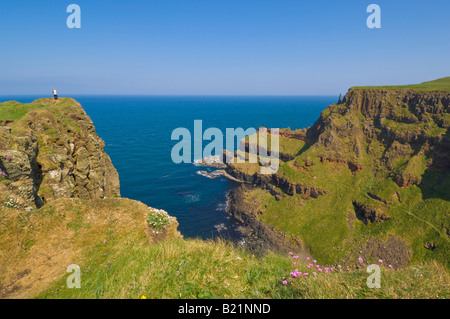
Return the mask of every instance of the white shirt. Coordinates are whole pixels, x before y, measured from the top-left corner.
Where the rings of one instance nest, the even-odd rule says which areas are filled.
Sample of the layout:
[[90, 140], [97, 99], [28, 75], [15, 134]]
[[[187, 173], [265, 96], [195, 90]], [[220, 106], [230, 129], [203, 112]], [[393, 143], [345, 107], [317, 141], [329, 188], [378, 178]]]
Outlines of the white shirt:
[[53, 91], [54, 96], [55, 95], [57, 95], [57, 92], [55, 88]]

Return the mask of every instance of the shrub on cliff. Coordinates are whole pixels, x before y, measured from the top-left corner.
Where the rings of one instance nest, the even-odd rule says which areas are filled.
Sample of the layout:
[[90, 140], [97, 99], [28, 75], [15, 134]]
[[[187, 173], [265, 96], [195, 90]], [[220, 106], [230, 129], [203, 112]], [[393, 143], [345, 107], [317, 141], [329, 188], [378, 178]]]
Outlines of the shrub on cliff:
[[166, 211], [162, 210], [154, 209], [150, 209], [148, 216], [147, 222], [149, 226], [157, 230], [161, 230], [166, 227], [169, 223], [169, 217]]

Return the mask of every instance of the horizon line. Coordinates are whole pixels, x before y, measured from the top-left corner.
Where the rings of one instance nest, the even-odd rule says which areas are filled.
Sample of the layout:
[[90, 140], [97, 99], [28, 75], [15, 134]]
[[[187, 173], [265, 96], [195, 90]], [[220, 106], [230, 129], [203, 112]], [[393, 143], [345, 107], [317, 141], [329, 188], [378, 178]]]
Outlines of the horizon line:
[[[106, 96], [129, 97], [139, 97], [137, 96], [146, 97], [309, 97], [326, 97], [339, 96], [340, 93], [336, 94], [124, 94], [110, 93], [112, 94], [104, 93], [97, 94], [87, 93], [75, 93], [73, 94], [66, 94], [63, 96], [59, 96], [59, 98], [69, 98], [72, 96]], [[50, 98], [54, 97], [50, 94], [6, 94], [0, 93], [0, 97], [29, 97], [36, 96], [39, 98], [44, 98], [48, 96]]]

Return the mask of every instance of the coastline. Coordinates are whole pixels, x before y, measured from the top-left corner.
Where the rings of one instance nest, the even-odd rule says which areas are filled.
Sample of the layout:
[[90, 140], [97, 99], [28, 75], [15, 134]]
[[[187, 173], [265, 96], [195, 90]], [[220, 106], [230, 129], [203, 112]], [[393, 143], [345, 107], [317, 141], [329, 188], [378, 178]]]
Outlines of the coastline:
[[[227, 196], [227, 200], [226, 211], [235, 229], [227, 231], [225, 236], [219, 234], [218, 237], [227, 239], [237, 245], [239, 245], [259, 255], [264, 254], [270, 251], [278, 253], [285, 253], [292, 252], [301, 257], [305, 258], [312, 254], [301, 239], [285, 232], [278, 231], [272, 226], [265, 223], [258, 218], [258, 215], [264, 213], [258, 207], [249, 205], [245, 201], [243, 197], [247, 188], [256, 188], [262, 185], [257, 186], [251, 182], [234, 177], [225, 170], [229, 168], [229, 166], [220, 162], [220, 158], [215, 156], [197, 161], [194, 165], [204, 167], [214, 168], [213, 172], [197, 171], [199, 175], [212, 179], [223, 177], [235, 183], [232, 187]], [[239, 236], [228, 236], [230, 231]]]

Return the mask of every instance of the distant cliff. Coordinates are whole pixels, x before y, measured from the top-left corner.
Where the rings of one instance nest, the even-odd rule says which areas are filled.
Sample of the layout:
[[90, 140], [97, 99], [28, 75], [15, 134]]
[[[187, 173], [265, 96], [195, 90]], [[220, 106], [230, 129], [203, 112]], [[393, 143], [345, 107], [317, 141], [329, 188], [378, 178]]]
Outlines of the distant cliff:
[[7, 176], [8, 183], [2, 193], [14, 194], [15, 199], [24, 207], [40, 207], [47, 201], [59, 198], [70, 198], [93, 199], [109, 197], [120, 197], [120, 190], [118, 174], [109, 157], [104, 151], [104, 142], [96, 135], [94, 124], [78, 102], [68, 97], [58, 101], [51, 99], [39, 99], [28, 105], [29, 111], [17, 118], [16, 112], [24, 109], [25, 105], [15, 102], [3, 103], [4, 113], [8, 110], [14, 120], [7, 117], [0, 122], [0, 168]]
[[[280, 234], [287, 238], [291, 236], [311, 249], [312, 254], [329, 262], [340, 260], [344, 261], [359, 256], [386, 260], [395, 267], [404, 267], [411, 259], [436, 258], [449, 266], [448, 252], [450, 248], [450, 134], [450, 77], [417, 85], [389, 87], [354, 87], [349, 90], [343, 100], [326, 108], [312, 127], [305, 130], [292, 131], [288, 129], [280, 129], [280, 169], [272, 176], [260, 175], [258, 164], [228, 164], [227, 173], [244, 184], [230, 192], [229, 213], [251, 229], [252, 236], [271, 243]], [[241, 149], [248, 153], [248, 142], [242, 141]], [[262, 221], [271, 232], [260, 232]], [[277, 246], [276, 251], [289, 246], [287, 241]], [[237, 151], [236, 156], [243, 157], [242, 151]]]
[[[450, 92], [419, 92], [407, 90], [379, 89], [361, 89], [355, 88], [348, 91], [342, 103], [330, 106], [321, 114], [320, 118], [308, 132], [315, 142], [313, 147], [317, 148], [324, 147], [323, 160], [348, 162], [358, 169], [362, 169], [365, 164], [364, 156], [368, 154], [371, 160], [390, 171], [399, 186], [405, 186], [420, 183], [423, 172], [427, 167], [450, 169], [450, 139], [447, 132], [450, 125]], [[420, 164], [418, 157], [428, 159]]]

